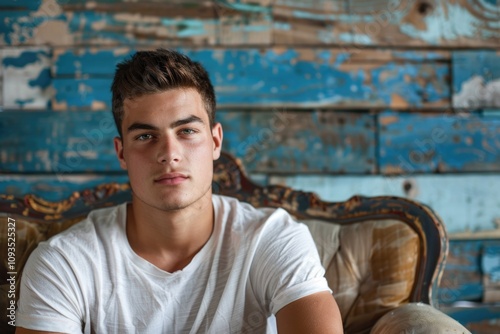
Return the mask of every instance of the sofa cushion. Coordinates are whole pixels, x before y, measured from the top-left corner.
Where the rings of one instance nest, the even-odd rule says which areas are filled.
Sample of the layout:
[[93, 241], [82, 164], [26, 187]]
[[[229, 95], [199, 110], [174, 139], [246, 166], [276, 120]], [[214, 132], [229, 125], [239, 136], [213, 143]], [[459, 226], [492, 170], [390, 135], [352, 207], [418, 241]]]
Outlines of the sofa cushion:
[[360, 333], [369, 330], [381, 315], [403, 303], [408, 302], [415, 279], [419, 247], [419, 237], [408, 225], [395, 220], [382, 220], [364, 221], [348, 225], [341, 226], [337, 224], [315, 220], [302, 221], [309, 227], [326, 271], [326, 276], [340, 309], [343, 318], [344, 326], [347, 332]]

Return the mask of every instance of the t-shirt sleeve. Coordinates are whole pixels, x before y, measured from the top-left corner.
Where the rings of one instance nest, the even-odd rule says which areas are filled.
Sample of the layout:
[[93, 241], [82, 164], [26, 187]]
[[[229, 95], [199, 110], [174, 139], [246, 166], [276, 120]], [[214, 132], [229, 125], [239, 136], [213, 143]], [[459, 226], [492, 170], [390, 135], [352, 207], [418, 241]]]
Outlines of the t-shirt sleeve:
[[255, 267], [252, 273], [252, 281], [256, 283], [254, 287], [254, 292], [264, 299], [269, 307], [269, 311], [275, 315], [281, 308], [298, 299], [318, 292], [327, 291], [331, 292], [324, 277], [325, 271], [321, 264], [316, 246], [306, 225], [294, 221], [284, 210], [278, 209], [271, 215], [263, 226], [256, 255]]
[[35, 330], [68, 333], [82, 333], [84, 315], [83, 306], [83, 299], [72, 266], [61, 253], [42, 242], [31, 254], [24, 268], [21, 280], [20, 293], [16, 318], [16, 326]]

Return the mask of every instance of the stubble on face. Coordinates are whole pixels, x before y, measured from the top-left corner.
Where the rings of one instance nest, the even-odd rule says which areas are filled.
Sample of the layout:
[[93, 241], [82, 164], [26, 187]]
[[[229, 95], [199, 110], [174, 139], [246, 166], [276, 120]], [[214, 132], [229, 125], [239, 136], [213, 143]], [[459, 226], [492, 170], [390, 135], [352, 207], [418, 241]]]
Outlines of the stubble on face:
[[[213, 168], [213, 160], [219, 157], [222, 138], [222, 130], [219, 123], [211, 130], [208, 117], [199, 93], [192, 89], [175, 89], [156, 94], [142, 96], [133, 100], [124, 100], [125, 115], [122, 125], [124, 134], [121, 164], [128, 170], [134, 200], [139, 205], [165, 211], [179, 211], [191, 207], [196, 210], [202, 210], [207, 203], [211, 203]], [[186, 175], [186, 180], [176, 185], [161, 184], [155, 180], [162, 174], [179, 173]]]

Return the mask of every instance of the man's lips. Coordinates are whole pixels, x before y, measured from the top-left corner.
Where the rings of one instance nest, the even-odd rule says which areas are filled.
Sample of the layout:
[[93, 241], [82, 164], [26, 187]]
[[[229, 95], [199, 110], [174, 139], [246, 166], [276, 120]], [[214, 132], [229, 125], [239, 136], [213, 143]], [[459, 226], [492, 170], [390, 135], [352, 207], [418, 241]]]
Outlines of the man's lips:
[[157, 183], [167, 185], [175, 185], [181, 183], [189, 178], [188, 177], [187, 175], [182, 173], [167, 173], [162, 175], [154, 180], [156, 184]]

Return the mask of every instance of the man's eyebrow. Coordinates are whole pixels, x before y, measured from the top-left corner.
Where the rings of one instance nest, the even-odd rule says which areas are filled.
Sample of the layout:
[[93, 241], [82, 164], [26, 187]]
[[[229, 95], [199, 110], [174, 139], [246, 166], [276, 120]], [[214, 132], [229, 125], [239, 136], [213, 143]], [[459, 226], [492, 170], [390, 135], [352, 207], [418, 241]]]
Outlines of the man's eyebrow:
[[194, 115], [190, 115], [189, 117], [175, 121], [172, 123], [170, 125], [171, 128], [175, 128], [183, 125], [195, 122], [204, 124], [204, 120], [199, 117]]
[[[204, 124], [204, 120], [199, 117], [194, 115], [190, 115], [190, 116], [183, 119], [180, 119], [170, 124], [170, 128], [174, 128], [187, 124], [191, 123], [196, 122]], [[138, 130], [146, 130], [159, 131], [159, 128], [150, 124], [136, 122], [132, 124], [127, 128], [127, 132], [130, 132]]]
[[155, 131], [159, 130], [158, 128], [152, 125], [145, 123], [140, 123], [136, 122], [132, 124], [127, 128], [127, 132], [129, 132], [137, 130], [155, 130]]

